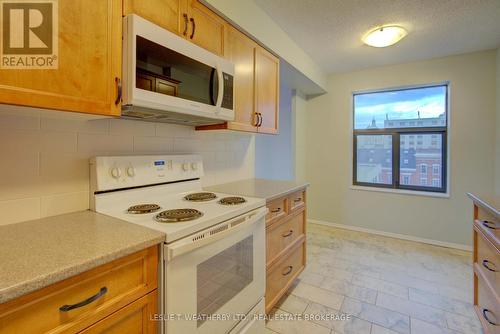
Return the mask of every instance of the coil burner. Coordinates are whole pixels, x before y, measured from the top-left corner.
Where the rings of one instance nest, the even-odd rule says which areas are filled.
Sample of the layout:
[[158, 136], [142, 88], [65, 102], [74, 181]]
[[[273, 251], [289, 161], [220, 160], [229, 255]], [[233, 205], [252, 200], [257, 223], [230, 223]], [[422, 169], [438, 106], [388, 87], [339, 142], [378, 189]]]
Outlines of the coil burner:
[[135, 205], [128, 208], [127, 211], [128, 213], [133, 214], [144, 214], [154, 212], [159, 210], [160, 208], [160, 206], [156, 204], [138, 204], [140, 205]]
[[200, 202], [209, 201], [217, 198], [217, 197], [214, 193], [208, 192], [200, 192], [196, 193], [192, 193], [185, 196], [184, 197], [185, 200], [195, 202]]
[[226, 197], [219, 200], [219, 204], [226, 205], [236, 205], [241, 204], [246, 202], [246, 200], [242, 197]]
[[196, 219], [204, 215], [203, 213], [195, 209], [183, 208], [185, 209], [176, 209], [163, 211], [156, 215], [156, 220], [161, 223], [174, 223], [188, 221]]

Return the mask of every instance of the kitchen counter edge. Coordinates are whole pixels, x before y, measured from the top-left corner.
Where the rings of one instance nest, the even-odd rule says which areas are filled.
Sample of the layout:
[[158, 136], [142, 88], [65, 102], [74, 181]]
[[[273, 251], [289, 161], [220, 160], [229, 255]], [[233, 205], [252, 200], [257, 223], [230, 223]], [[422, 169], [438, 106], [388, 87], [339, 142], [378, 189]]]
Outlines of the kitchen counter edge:
[[[4, 264], [2, 270], [6, 269], [10, 270], [9, 274], [0, 274], [0, 304], [4, 303], [112, 261], [161, 243], [165, 241], [165, 234], [148, 228], [129, 223], [119, 219], [93, 212], [87, 210], [7, 225], [0, 226], [0, 241], [5, 238], [0, 245], [0, 254], [8, 259], [0, 258]], [[69, 244], [75, 241], [75, 237], [79, 232], [88, 233], [87, 239], [83, 234], [80, 240], [88, 245]], [[33, 253], [22, 250], [22, 246], [32, 248]], [[44, 267], [43, 260], [48, 270], [43, 271]], [[26, 242], [31, 242], [31, 246], [26, 246]]]
[[267, 202], [277, 198], [282, 197], [308, 187], [309, 183], [304, 181], [290, 180], [279, 180], [261, 179], [258, 178], [254, 179], [248, 179], [222, 184], [204, 187], [205, 190], [230, 194], [253, 197], [266, 199]]

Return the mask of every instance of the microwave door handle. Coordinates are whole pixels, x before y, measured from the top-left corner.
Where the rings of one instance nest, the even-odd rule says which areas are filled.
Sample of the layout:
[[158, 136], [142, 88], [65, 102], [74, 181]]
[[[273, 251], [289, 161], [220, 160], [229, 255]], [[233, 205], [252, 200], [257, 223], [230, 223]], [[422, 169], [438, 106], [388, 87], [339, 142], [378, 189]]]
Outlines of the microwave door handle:
[[221, 107], [222, 103], [223, 94], [224, 86], [223, 75], [222, 71], [218, 65], [216, 66], [216, 70], [218, 78], [218, 94], [216, 103], [216, 107], [219, 108]]

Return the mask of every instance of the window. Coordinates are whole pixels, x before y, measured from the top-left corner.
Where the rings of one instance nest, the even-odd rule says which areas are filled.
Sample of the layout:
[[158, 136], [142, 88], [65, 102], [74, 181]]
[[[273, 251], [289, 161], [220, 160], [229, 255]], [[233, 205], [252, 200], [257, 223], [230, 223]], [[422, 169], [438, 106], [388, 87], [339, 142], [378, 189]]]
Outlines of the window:
[[441, 85], [358, 93], [353, 93], [354, 117], [353, 146], [354, 150], [353, 173], [353, 184], [358, 185], [423, 191], [446, 192], [446, 165], [447, 161], [446, 150], [448, 106], [447, 102], [448, 84]]
[[440, 165], [438, 164], [433, 164], [432, 167], [432, 173], [435, 175], [439, 175], [440, 173]]
[[421, 164], [420, 167], [420, 174], [423, 175], [427, 174], [427, 165], [425, 164]]

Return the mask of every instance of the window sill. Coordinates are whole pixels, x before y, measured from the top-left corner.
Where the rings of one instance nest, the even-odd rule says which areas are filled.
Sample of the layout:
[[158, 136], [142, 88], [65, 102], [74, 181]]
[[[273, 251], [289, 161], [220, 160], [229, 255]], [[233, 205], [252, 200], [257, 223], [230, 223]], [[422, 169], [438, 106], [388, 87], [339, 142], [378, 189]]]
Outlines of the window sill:
[[350, 186], [350, 190], [366, 191], [379, 192], [399, 194], [405, 195], [418, 196], [428, 197], [441, 198], [450, 198], [449, 192], [445, 193], [439, 193], [420, 191], [407, 190], [403, 189], [399, 189], [379, 188], [375, 187], [357, 186], [354, 185]]

